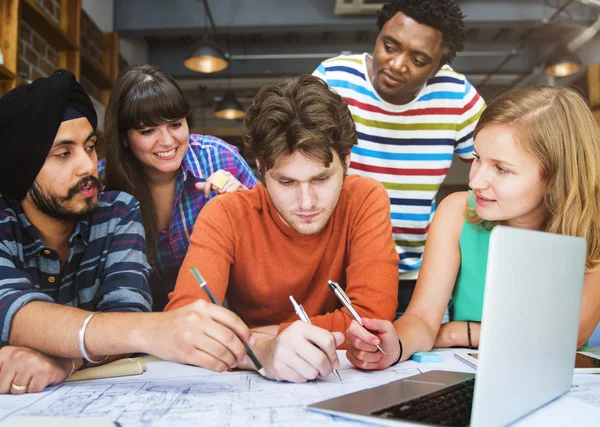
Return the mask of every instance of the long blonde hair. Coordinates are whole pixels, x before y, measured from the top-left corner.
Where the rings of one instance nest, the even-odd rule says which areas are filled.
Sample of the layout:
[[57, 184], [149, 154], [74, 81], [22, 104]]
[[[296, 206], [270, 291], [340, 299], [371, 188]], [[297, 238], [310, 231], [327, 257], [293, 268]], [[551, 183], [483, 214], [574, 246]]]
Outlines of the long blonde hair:
[[[537, 159], [540, 165], [542, 176], [546, 181], [544, 200], [548, 215], [544, 230], [553, 233], [587, 238], [586, 266], [588, 270], [595, 268], [600, 262], [600, 203], [597, 196], [600, 192], [600, 128], [584, 99], [574, 90], [564, 87], [540, 86], [529, 86], [508, 92], [495, 99], [482, 114], [474, 131], [474, 137], [488, 124], [506, 125], [511, 131], [519, 147]], [[498, 223], [488, 222], [478, 217], [474, 207], [468, 206], [465, 215], [467, 222], [489, 229]]]

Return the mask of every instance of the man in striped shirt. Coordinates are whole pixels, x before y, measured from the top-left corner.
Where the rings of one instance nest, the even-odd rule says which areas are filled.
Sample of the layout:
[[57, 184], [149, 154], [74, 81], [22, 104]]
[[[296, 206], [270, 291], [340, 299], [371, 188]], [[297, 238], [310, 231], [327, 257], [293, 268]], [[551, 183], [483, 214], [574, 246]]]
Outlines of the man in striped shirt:
[[146, 352], [167, 359], [222, 370], [241, 361], [246, 354], [240, 339], [232, 338], [232, 331], [248, 343], [251, 332], [236, 315], [223, 308], [205, 304], [196, 304], [171, 313], [149, 313], [152, 301], [147, 280], [150, 268], [146, 261], [144, 232], [138, 201], [124, 192], [102, 192], [99, 184], [95, 149], [97, 117], [90, 99], [68, 70], [58, 70], [51, 76], [14, 89], [0, 99], [0, 142], [3, 154], [0, 158], [0, 310], [0, 392], [17, 394], [40, 391], [47, 385], [59, 383], [86, 363], [98, 364], [127, 353]]
[[355, 121], [358, 134], [358, 143], [352, 150], [352, 160], [349, 172], [371, 177], [383, 183], [390, 197], [393, 235], [399, 257], [400, 285], [398, 315], [404, 311], [410, 299], [421, 262], [429, 226], [435, 210], [435, 197], [449, 170], [454, 153], [466, 161], [472, 160], [472, 132], [485, 105], [483, 100], [466, 78], [452, 69], [448, 64], [463, 47], [464, 35], [463, 15], [454, 0], [390, 0], [378, 13], [377, 24], [380, 30], [373, 54], [345, 55], [326, 60], [312, 73], [325, 81], [346, 100]]

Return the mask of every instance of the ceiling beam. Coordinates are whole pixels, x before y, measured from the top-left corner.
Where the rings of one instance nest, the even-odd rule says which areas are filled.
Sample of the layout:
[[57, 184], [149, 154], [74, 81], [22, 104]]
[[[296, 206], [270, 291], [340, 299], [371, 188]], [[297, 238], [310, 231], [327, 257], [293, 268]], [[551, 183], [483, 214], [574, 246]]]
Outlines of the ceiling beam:
[[[235, 33], [258, 32], [339, 30], [343, 28], [349, 30], [376, 29], [374, 15], [364, 16], [342, 16], [334, 14], [334, 0], [296, 0], [283, 2], [279, 0], [213, 0], [209, 3], [218, 33]], [[203, 33], [208, 26], [203, 6], [198, 0], [186, 0], [154, 1], [150, 8], [147, 0], [119, 0], [114, 3], [114, 28], [123, 36], [138, 36], [153, 37], [165, 33], [197, 36]], [[467, 27], [474, 23], [500, 28], [510, 24], [522, 23], [528, 25], [549, 17], [557, 9], [547, 5], [543, 0], [473, 0], [461, 3]], [[588, 22], [594, 19], [594, 13], [587, 5], [576, 3], [569, 8], [570, 19], [575, 22]]]

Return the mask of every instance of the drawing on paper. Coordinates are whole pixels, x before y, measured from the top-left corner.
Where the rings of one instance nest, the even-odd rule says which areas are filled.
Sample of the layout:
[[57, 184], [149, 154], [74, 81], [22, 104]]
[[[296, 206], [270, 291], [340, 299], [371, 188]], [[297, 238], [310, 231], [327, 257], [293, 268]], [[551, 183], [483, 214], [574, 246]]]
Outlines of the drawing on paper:
[[339, 371], [344, 381], [340, 383], [333, 377], [322, 379], [305, 384], [284, 383], [267, 380], [253, 372], [214, 373], [202, 370], [192, 371], [203, 375], [153, 379], [106, 380], [64, 384], [40, 395], [34, 401], [31, 395], [20, 408], [6, 408], [0, 399], [0, 420], [10, 415], [23, 415], [58, 416], [76, 418], [100, 418], [113, 420], [124, 426], [152, 426], [201, 425], [205, 427], [238, 426], [247, 424], [293, 427], [313, 423], [320, 426], [327, 425], [355, 424], [351, 421], [306, 411], [305, 405], [344, 394], [376, 386], [420, 373], [419, 369], [390, 369], [378, 372], [364, 372], [353, 369], [343, 369]]

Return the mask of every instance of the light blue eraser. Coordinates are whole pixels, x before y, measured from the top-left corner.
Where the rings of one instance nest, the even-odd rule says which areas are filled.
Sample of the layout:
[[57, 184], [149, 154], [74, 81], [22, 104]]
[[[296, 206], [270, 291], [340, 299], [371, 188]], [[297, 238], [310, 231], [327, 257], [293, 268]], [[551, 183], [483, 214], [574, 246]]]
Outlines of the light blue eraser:
[[417, 362], [422, 363], [430, 363], [441, 362], [445, 359], [440, 354], [432, 352], [415, 352], [411, 357], [411, 359]]

